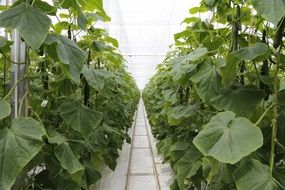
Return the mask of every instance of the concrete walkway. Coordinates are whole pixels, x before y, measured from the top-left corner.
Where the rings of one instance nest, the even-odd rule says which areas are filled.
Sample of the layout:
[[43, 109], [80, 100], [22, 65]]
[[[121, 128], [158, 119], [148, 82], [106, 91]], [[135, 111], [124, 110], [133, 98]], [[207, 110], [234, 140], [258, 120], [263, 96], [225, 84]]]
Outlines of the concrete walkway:
[[162, 164], [162, 158], [157, 155], [156, 145], [156, 141], [152, 135], [148, 121], [146, 118], [146, 113], [144, 109], [143, 101], [140, 101], [134, 125], [130, 132], [132, 139], [132, 143], [124, 145], [119, 157], [118, 162], [117, 168], [114, 172], [107, 168], [103, 171], [103, 177], [97, 186], [96, 190], [169, 190], [169, 185], [173, 182], [172, 177], [173, 176], [171, 168], [168, 164]]

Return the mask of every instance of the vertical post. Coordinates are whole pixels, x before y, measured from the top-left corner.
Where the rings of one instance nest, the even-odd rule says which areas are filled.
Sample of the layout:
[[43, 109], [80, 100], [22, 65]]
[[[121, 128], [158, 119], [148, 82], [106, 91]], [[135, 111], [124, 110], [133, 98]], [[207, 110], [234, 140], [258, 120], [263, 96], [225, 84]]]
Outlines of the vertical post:
[[[26, 44], [22, 41], [18, 31], [16, 29], [12, 31], [12, 39], [14, 42], [13, 47], [12, 45], [11, 58], [12, 62], [11, 67], [11, 87], [15, 85], [19, 80], [23, 79], [26, 71]], [[26, 110], [23, 106], [23, 110], [19, 110], [20, 104], [22, 99], [23, 99], [25, 92], [25, 80], [23, 80], [16, 86], [14, 91], [12, 95], [12, 99], [11, 103], [12, 107], [12, 118], [17, 118], [19, 113], [20, 117], [25, 115], [25, 110]]]

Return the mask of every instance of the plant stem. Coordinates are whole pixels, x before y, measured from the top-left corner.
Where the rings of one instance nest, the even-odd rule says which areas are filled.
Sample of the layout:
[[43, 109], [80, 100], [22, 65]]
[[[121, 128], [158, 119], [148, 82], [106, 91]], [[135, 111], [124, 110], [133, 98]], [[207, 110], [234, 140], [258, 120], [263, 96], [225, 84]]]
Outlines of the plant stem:
[[18, 113], [18, 117], [20, 117], [22, 112], [22, 108], [25, 100], [29, 92], [27, 90], [21, 100]]
[[274, 114], [272, 122], [272, 126], [271, 143], [271, 150], [270, 155], [269, 166], [271, 174], [273, 173], [274, 163], [275, 155], [275, 151], [276, 141], [275, 141], [277, 134], [277, 130], [278, 108], [278, 102], [277, 98], [278, 94], [279, 86], [278, 76], [280, 67], [279, 68], [280, 62], [280, 54], [282, 47], [281, 45], [277, 53], [277, 59], [276, 70], [274, 76], [274, 97], [273, 102], [275, 106], [274, 107]]
[[267, 108], [263, 113], [256, 123], [255, 124], [257, 127], [263, 119], [271, 108], [275, 105], [273, 104], [272, 104], [268, 107]]
[[35, 2], [35, 0], [33, 0], [31, 4], [31, 6], [33, 6]]
[[24, 80], [26, 78], [21, 78], [23, 79], [18, 80], [13, 86], [11, 89], [3, 99], [2, 97], [2, 100], [6, 100], [12, 93], [20, 82]]
[[275, 139], [275, 143], [279, 146], [280, 146], [280, 147], [284, 152], [285, 150], [285, 146], [280, 143], [277, 139]]
[[37, 119], [41, 124], [43, 127], [44, 125], [41, 118], [40, 117], [33, 109], [31, 109], [33, 114], [35, 115]]

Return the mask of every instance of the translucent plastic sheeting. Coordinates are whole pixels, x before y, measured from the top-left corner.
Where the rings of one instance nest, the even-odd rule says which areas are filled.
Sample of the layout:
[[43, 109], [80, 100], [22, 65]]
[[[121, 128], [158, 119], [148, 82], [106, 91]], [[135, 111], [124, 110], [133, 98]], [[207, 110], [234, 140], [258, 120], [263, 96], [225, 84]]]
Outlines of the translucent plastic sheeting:
[[189, 8], [199, 5], [200, 0], [105, 0], [104, 3], [107, 11], [112, 20], [108, 25], [108, 28], [110, 35], [118, 39], [120, 46], [119, 48], [121, 52], [125, 57], [128, 62], [128, 68], [135, 78], [140, 89], [142, 89], [154, 73], [155, 67], [165, 59], [165, 55], [169, 50], [169, 46], [174, 42], [173, 35], [184, 28], [181, 23], [185, 17], [189, 16]]

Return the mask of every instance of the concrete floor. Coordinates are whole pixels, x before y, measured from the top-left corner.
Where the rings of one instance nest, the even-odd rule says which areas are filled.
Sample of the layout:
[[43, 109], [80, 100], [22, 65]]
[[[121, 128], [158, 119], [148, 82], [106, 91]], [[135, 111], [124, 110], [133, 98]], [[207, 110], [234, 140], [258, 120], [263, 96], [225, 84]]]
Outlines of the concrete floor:
[[121, 152], [116, 170], [113, 173], [109, 168], [105, 168], [103, 172], [103, 177], [101, 181], [97, 184], [96, 190], [169, 190], [169, 186], [173, 181], [173, 174], [169, 164], [162, 164], [163, 158], [157, 155], [156, 145], [156, 141], [151, 132], [149, 124], [146, 118], [146, 114], [143, 103], [144, 102], [140, 101], [137, 113], [133, 127], [130, 131], [130, 135], [132, 136], [132, 143], [130, 144], [125, 143]]

